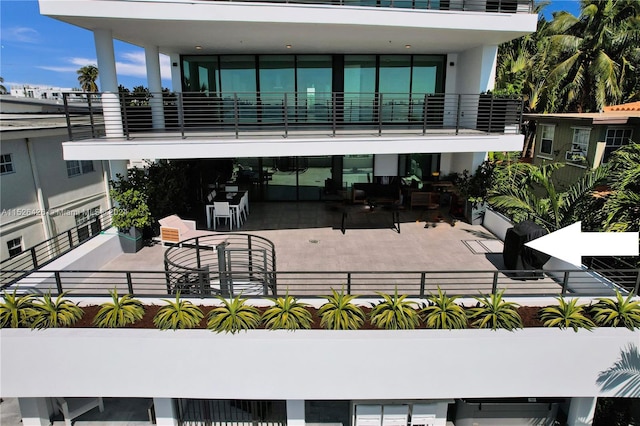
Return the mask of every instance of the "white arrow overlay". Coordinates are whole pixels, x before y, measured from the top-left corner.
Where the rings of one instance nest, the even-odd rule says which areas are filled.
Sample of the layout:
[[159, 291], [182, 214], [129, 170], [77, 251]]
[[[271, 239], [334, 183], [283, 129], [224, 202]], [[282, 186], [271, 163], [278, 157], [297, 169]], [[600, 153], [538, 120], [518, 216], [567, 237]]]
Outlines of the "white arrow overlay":
[[639, 256], [640, 232], [581, 232], [581, 222], [577, 222], [566, 227], [526, 243], [526, 246], [570, 263], [576, 266], [581, 266], [581, 256]]

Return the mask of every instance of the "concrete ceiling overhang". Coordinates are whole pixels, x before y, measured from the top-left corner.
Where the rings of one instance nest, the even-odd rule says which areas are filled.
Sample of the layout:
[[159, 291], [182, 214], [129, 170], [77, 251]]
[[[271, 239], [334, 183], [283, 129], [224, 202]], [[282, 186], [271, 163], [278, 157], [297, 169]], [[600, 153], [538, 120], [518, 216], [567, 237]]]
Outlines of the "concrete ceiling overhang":
[[510, 14], [413, 10], [317, 5], [223, 2], [211, 1], [157, 1], [128, 2], [115, 0], [62, 2], [53, 0], [40, 0], [41, 14], [87, 29], [111, 29], [114, 38], [140, 46], [159, 46], [161, 52], [166, 54], [249, 53], [421, 53], [440, 54], [460, 52], [480, 45], [495, 45], [535, 31], [537, 19], [536, 14]]

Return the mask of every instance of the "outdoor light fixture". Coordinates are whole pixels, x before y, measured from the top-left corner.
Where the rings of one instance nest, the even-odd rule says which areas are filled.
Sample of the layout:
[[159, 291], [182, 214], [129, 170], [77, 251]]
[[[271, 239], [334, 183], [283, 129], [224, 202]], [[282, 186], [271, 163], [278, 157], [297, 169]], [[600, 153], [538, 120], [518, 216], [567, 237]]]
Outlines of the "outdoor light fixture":
[[198, 45], [194, 47], [196, 48], [194, 49], [198, 50], [202, 50], [202, 46]]
[[291, 44], [287, 44], [285, 47], [288, 49], [291, 49], [292, 47], [292, 45]]
[[405, 47], [406, 49], [410, 49], [411, 47], [411, 45], [410, 44], [406, 44]]

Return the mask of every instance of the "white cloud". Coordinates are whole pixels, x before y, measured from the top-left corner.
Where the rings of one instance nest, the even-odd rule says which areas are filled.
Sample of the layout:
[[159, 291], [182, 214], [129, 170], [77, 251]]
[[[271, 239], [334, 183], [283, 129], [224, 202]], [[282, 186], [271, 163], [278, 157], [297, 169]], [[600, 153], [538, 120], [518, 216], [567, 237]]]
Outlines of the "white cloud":
[[40, 34], [36, 29], [28, 27], [10, 27], [2, 29], [2, 39], [8, 41], [20, 42], [27, 43], [38, 43], [40, 38]]
[[[127, 52], [120, 54], [120, 61], [116, 61], [116, 68], [118, 75], [134, 77], [146, 78], [146, 64], [144, 51], [137, 51], [135, 52]], [[170, 61], [168, 56], [164, 55], [160, 55], [160, 59], [161, 77], [164, 79], [170, 79], [171, 75]]]
[[80, 68], [87, 65], [94, 65], [98, 62], [94, 59], [85, 58], [79, 57], [74, 57], [72, 58], [66, 58], [65, 61], [68, 65], [56, 66], [39, 66], [38, 68], [56, 72], [72, 72], [74, 73]]

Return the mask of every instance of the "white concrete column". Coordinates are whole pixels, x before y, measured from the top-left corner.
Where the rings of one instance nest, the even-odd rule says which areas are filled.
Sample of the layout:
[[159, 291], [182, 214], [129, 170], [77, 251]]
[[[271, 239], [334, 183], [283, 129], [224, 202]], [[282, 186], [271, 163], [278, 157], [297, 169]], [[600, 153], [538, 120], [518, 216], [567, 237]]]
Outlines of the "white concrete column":
[[175, 93], [182, 93], [182, 81], [181, 72], [180, 55], [174, 53], [169, 55], [170, 58], [171, 72], [172, 91]]
[[481, 69], [480, 80], [480, 85], [479, 89], [481, 93], [489, 90], [493, 90], [495, 86], [495, 81], [497, 62], [498, 45], [492, 46], [482, 46], [482, 56], [480, 68]]
[[50, 417], [53, 413], [49, 412], [49, 406], [47, 403], [47, 398], [38, 397], [40, 398], [19, 398], [19, 404], [22, 421], [22, 426], [50, 426]]
[[305, 400], [286, 400], [287, 426], [305, 426]]
[[567, 426], [588, 426], [592, 425], [597, 401], [597, 397], [575, 397], [571, 399], [567, 422]]
[[128, 160], [109, 160], [109, 166], [110, 174], [109, 180], [114, 180], [114, 181], [118, 180], [117, 174], [120, 174], [126, 179], [128, 175]]
[[114, 207], [110, 195], [110, 187], [109, 183], [110, 179], [109, 173], [110, 169], [109, 165], [109, 161], [105, 160], [102, 160], [101, 163], [103, 171], [103, 183], [105, 191], [107, 204], [106, 208], [109, 210]]
[[97, 29], [93, 31], [96, 49], [99, 74], [100, 88], [102, 92], [102, 104], [104, 116], [106, 137], [123, 137], [122, 115], [119, 101], [115, 57], [111, 30]]
[[145, 46], [145, 58], [147, 75], [147, 79], [149, 90], [152, 96], [150, 102], [152, 117], [152, 125], [153, 129], [164, 129], [165, 125], [162, 92], [162, 85], [160, 64], [159, 57], [159, 50], [158, 46]]
[[33, 143], [28, 137], [25, 140], [31, 167], [32, 176], [34, 183], [34, 187], [36, 194], [39, 210], [42, 212], [41, 217], [45, 238], [47, 240], [53, 237], [51, 219], [49, 212], [48, 200], [44, 197], [38, 170], [37, 163], [33, 147]]
[[172, 398], [153, 398], [156, 420], [156, 424], [159, 426], [178, 426], [178, 421], [175, 403]]

